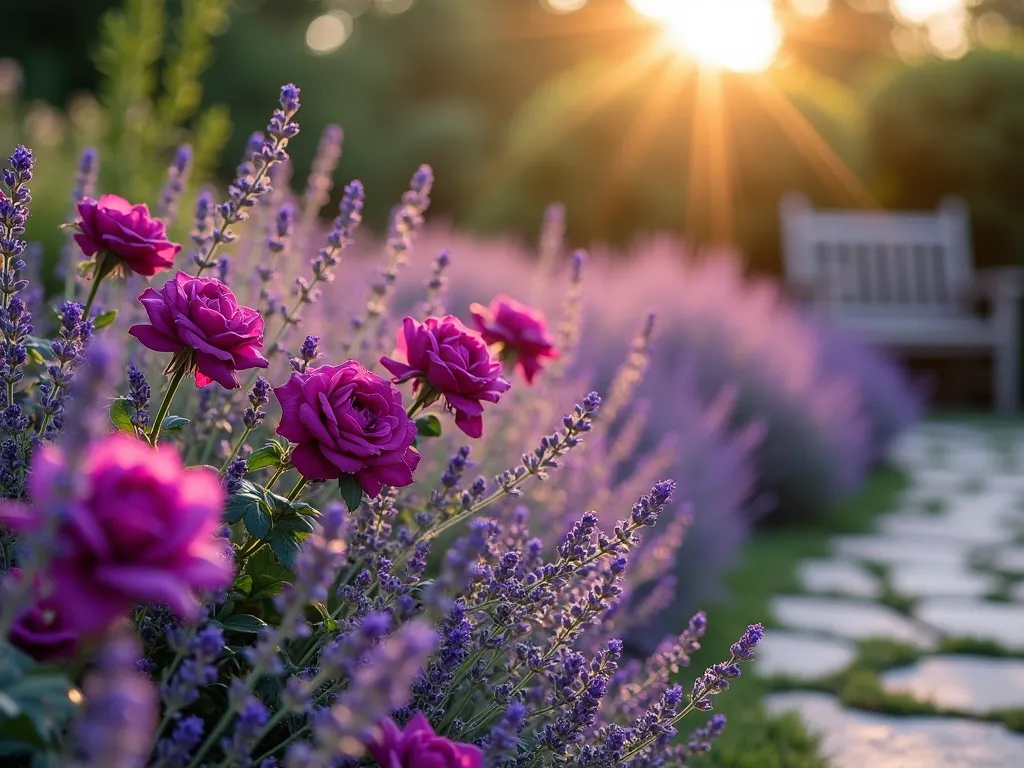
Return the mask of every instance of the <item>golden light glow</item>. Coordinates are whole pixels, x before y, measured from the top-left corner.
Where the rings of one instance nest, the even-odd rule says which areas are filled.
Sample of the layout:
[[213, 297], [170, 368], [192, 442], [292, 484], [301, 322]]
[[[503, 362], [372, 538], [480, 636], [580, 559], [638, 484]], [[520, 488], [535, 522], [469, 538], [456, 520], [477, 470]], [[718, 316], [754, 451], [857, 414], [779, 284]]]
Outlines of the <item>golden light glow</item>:
[[966, 3], [962, 0], [891, 0], [891, 7], [897, 17], [907, 23], [916, 24], [924, 23], [936, 17], [958, 13], [966, 10]]
[[588, 0], [541, 0], [542, 4], [549, 10], [555, 13], [562, 14], [571, 13], [582, 9], [586, 4]]
[[776, 58], [782, 41], [782, 30], [774, 14], [772, 0], [629, 0], [630, 5], [639, 13], [663, 24], [666, 41], [686, 55], [707, 66], [739, 72], [758, 72], [767, 69]]

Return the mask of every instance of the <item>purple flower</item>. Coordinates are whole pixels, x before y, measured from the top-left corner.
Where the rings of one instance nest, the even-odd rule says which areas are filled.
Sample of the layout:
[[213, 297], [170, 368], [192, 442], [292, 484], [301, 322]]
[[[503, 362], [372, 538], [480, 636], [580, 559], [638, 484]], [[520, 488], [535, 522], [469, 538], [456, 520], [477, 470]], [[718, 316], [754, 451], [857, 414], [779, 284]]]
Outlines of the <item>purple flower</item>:
[[101, 196], [98, 201], [88, 198], [81, 200], [77, 206], [80, 219], [78, 223], [80, 231], [73, 237], [87, 257], [102, 252], [110, 253], [133, 272], [148, 277], [173, 266], [174, 258], [181, 249], [181, 245], [168, 241], [163, 221], [152, 217], [146, 205], [133, 205], [123, 198], [110, 194]]
[[178, 352], [185, 349], [193, 350], [195, 362], [195, 382], [201, 387], [215, 381], [230, 390], [240, 386], [236, 371], [254, 368], [265, 368], [270, 364], [260, 353], [263, 343], [264, 320], [258, 311], [240, 305], [228, 287], [216, 279], [193, 277], [180, 272], [159, 291], [149, 288], [139, 296], [151, 323], [132, 326], [128, 331], [146, 347], [159, 352]]
[[411, 446], [417, 435], [416, 426], [404, 410], [400, 393], [391, 383], [367, 370], [357, 362], [350, 360], [339, 366], [310, 367], [304, 374], [294, 373], [285, 384], [273, 390], [284, 413], [276, 433], [297, 444], [291, 455], [291, 461], [300, 474], [309, 479], [327, 480], [351, 473], [368, 496], [376, 497], [384, 486], [403, 487], [411, 484], [421, 455]]
[[423, 714], [418, 712], [402, 730], [390, 719], [380, 724], [378, 737], [366, 747], [381, 768], [483, 768], [483, 757], [480, 749], [474, 745], [453, 742], [436, 734]]
[[[223, 541], [216, 538], [225, 495], [216, 472], [205, 469], [186, 469], [174, 448], [162, 447], [155, 450], [134, 439], [117, 434], [89, 447], [83, 466], [78, 467], [84, 487], [68, 508], [61, 510], [64, 517], [58, 531], [60, 557], [52, 561], [47, 576], [54, 585], [53, 599], [70, 627], [84, 634], [106, 627], [135, 603], [166, 602], [179, 616], [195, 616], [199, 607], [194, 594], [195, 590], [221, 588], [231, 583], [234, 565], [225, 554]], [[18, 530], [32, 529], [50, 509], [53, 491], [70, 471], [61, 449], [48, 446], [35, 455], [28, 487], [35, 507], [9, 503], [0, 513], [5, 523]]]
[[[78, 634], [68, 627], [63, 613], [53, 598], [49, 597], [38, 600], [14, 620], [10, 632], [10, 643], [39, 662], [70, 658], [75, 654], [78, 644]], [[22, 571], [18, 568], [12, 568], [7, 574], [15, 580], [20, 580]]]
[[429, 317], [422, 324], [407, 316], [398, 334], [396, 355], [402, 359], [382, 357], [380, 363], [400, 382], [415, 379], [445, 398], [448, 407], [455, 411], [456, 425], [470, 437], [479, 438], [483, 434], [482, 401], [495, 402], [512, 385], [501, 377], [501, 364], [493, 358], [480, 334], [468, 328], [453, 315], [441, 318]]
[[502, 344], [501, 355], [504, 360], [515, 365], [528, 384], [532, 384], [534, 377], [541, 369], [543, 359], [557, 359], [559, 354], [548, 331], [545, 317], [541, 312], [506, 296], [500, 294], [492, 300], [489, 307], [473, 303], [470, 308], [477, 328], [486, 344]]

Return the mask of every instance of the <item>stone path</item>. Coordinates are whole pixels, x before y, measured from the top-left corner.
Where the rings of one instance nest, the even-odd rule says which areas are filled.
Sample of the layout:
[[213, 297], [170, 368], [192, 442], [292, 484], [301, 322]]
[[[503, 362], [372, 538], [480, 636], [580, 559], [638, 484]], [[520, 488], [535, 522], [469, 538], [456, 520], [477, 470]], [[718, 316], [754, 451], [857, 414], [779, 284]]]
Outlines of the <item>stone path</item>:
[[[965, 425], [932, 423], [920, 426], [901, 441], [892, 458], [910, 474], [911, 484], [897, 510], [877, 522], [875, 534], [834, 538], [829, 558], [802, 562], [797, 569], [803, 593], [776, 596], [771, 609], [776, 627], [768, 632], [753, 671], [766, 678], [782, 678], [788, 691], [769, 695], [766, 706], [773, 712], [794, 711], [822, 738], [823, 750], [837, 768], [1024, 768], [1024, 732], [1009, 729], [1006, 721], [1024, 730], [1024, 429], [984, 429]], [[857, 661], [862, 642], [877, 639], [892, 641], [891, 648], [914, 662], [889, 668], [867, 658]], [[844, 700], [863, 705], [864, 690], [850, 692], [854, 675], [863, 690], [865, 676], [875, 712], [843, 705]], [[888, 714], [884, 711], [932, 712], [926, 715]]]

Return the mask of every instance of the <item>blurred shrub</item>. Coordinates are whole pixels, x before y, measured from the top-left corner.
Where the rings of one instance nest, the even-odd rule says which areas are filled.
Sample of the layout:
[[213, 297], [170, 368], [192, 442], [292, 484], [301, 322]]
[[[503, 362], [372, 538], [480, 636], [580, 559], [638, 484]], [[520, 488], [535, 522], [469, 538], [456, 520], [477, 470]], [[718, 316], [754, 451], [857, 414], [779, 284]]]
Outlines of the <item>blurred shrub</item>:
[[224, 107], [201, 108], [203, 91], [199, 78], [209, 64], [212, 53], [211, 39], [225, 24], [228, 0], [181, 0], [170, 14], [163, 0], [125, 0], [122, 7], [112, 8], [102, 17], [95, 57], [100, 76], [99, 96], [84, 92], [73, 95], [63, 111], [37, 100], [25, 103], [21, 95], [23, 69], [13, 60], [0, 60], [0, 138], [7, 147], [22, 143], [32, 147], [41, 157], [33, 180], [32, 231], [42, 238], [44, 263], [30, 265], [43, 275], [50, 293], [59, 289], [56, 266], [67, 237], [57, 226], [71, 217], [71, 196], [80, 155], [88, 146], [98, 150], [100, 175], [97, 193], [112, 192], [134, 201], [155, 204], [169, 164], [180, 144], [191, 145], [191, 176], [200, 181], [208, 178], [231, 127]]
[[[866, 344], [801, 313], [783, 297], [774, 281], [747, 278], [738, 257], [728, 252], [691, 253], [673, 238], [650, 238], [624, 254], [597, 251], [586, 268], [582, 334], [576, 367], [603, 391], [607, 391], [619, 360], [645, 309], [657, 312], [656, 350], [637, 395], [650, 403], [653, 415], [644, 447], [651, 448], [664, 433], [679, 431], [683, 455], [688, 454], [686, 419], [671, 417], [674, 387], [699, 407], [706, 407], [732, 388], [734, 401], [726, 425], [735, 433], [755, 423], [764, 427], [764, 438], [752, 452], [758, 489], [778, 502], [772, 519], [786, 520], [817, 517], [858, 486], [870, 464], [884, 455], [888, 443], [920, 413], [920, 399], [894, 361]], [[549, 312], [558, 306], [565, 284], [556, 279], [530, 278], [529, 250], [515, 240], [475, 240], [459, 233], [427, 230], [422, 245], [430, 251], [443, 241], [452, 244], [451, 307], [463, 315], [469, 303], [518, 286]]]
[[1024, 219], [1019, 215], [1024, 206], [1024, 105], [1024, 57], [1021, 53], [977, 50], [956, 61], [930, 61], [901, 72], [878, 93], [868, 110], [867, 127], [868, 162], [875, 189], [884, 205], [907, 209], [932, 209], [944, 195], [958, 194], [967, 200], [971, 212], [975, 259], [981, 267], [1020, 262], [1024, 257]]
[[903, 367], [886, 352], [843, 330], [828, 326], [822, 326], [825, 367], [857, 383], [862, 411], [867, 420], [869, 430], [870, 458], [875, 462], [883, 460], [892, 441], [922, 416], [925, 399], [925, 391], [922, 382], [912, 382]]

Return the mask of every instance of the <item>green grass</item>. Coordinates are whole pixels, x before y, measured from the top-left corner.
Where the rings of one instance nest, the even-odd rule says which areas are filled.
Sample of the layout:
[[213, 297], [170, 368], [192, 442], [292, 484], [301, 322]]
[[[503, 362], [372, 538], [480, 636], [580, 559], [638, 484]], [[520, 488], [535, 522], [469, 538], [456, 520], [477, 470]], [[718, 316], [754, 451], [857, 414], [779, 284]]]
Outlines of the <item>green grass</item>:
[[[838, 507], [826, 518], [799, 528], [767, 529], [759, 532], [747, 545], [738, 560], [739, 564], [725, 580], [732, 596], [729, 601], [707, 607], [709, 629], [694, 665], [682, 679], [687, 684], [704, 667], [727, 656], [727, 649], [742, 633], [748, 624], [758, 622], [769, 624], [769, 602], [773, 595], [800, 591], [795, 567], [803, 559], [827, 556], [829, 538], [836, 534], [869, 532], [876, 517], [893, 509], [900, 493], [908, 486], [908, 478], [900, 470], [883, 467], [872, 475], [857, 495]], [[772, 687], [770, 683], [755, 676], [748, 670], [732, 689], [716, 697], [715, 708], [727, 716], [729, 723], [723, 736], [709, 755], [698, 758], [691, 764], [704, 768], [824, 768], [827, 764], [818, 753], [817, 744], [793, 718], [778, 719], [767, 716], [760, 704], [762, 698]], [[684, 733], [704, 723], [696, 717], [682, 726]]]

